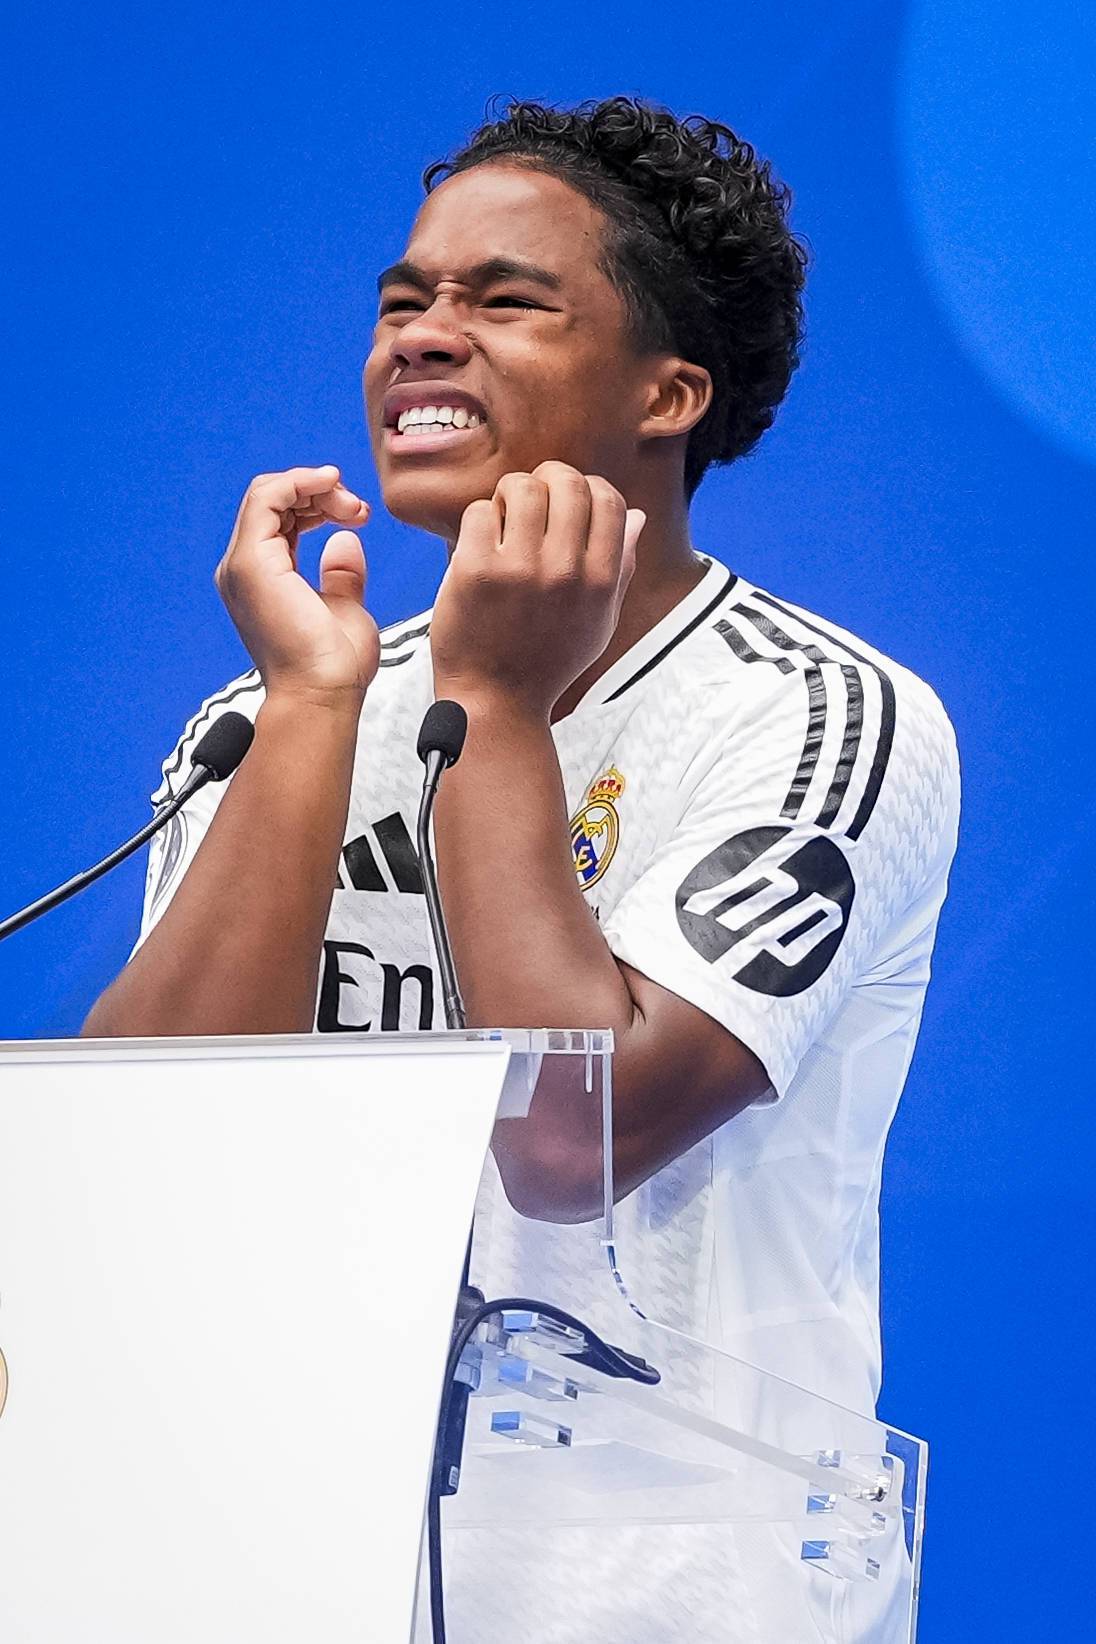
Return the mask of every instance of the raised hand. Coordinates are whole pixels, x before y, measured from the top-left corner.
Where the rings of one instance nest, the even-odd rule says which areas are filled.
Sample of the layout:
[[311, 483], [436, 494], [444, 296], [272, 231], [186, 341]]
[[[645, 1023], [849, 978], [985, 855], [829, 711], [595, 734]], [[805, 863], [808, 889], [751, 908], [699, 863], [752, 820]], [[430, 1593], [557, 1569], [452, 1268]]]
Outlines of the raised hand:
[[257, 476], [251, 483], [241, 503], [233, 534], [215, 575], [216, 585], [264, 681], [268, 697], [294, 697], [358, 708], [379, 666], [379, 639], [376, 623], [363, 607], [367, 566], [360, 542], [352, 530], [338, 530], [328, 541], [321, 556], [318, 591], [297, 571], [296, 552], [300, 534], [325, 523], [360, 526], [368, 520], [369, 506], [344, 486], [336, 466], [326, 465]]
[[601, 655], [613, 634], [635, 565], [635, 545], [646, 518], [640, 510], [629, 510], [619, 492], [607, 480], [550, 460], [529, 473], [510, 473], [500, 480], [491, 499], [473, 502], [464, 512], [458, 539], [435, 606], [430, 634], [437, 693], [468, 701], [486, 694], [505, 697], [512, 705], [547, 715], [569, 686]]

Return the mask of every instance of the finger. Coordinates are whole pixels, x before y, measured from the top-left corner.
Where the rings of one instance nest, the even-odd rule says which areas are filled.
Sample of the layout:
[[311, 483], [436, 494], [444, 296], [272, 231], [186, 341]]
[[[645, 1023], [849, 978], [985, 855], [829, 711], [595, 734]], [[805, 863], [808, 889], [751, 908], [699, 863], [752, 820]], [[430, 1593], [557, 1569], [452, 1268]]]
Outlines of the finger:
[[338, 524], [364, 524], [370, 514], [369, 505], [343, 485], [339, 484], [327, 491], [306, 497], [298, 509]]
[[284, 517], [291, 511], [316, 511], [315, 498], [338, 496], [338, 523], [363, 523], [368, 512], [367, 505], [342, 485], [337, 468], [332, 464], [316, 468], [295, 468], [279, 473], [260, 476], [252, 482], [242, 502], [237, 522], [237, 537], [248, 540], [258, 540], [273, 535], [280, 535], [285, 528]]
[[495, 488], [494, 499], [501, 516], [500, 552], [512, 563], [531, 569], [541, 561], [548, 514], [548, 490], [544, 482], [527, 473], [513, 473], [503, 477]]
[[459, 556], [462, 564], [469, 565], [486, 561], [497, 552], [500, 539], [500, 515], [494, 499], [480, 499], [472, 502], [464, 509], [453, 557]]
[[244, 509], [252, 505], [255, 512], [268, 507], [281, 512], [304, 505], [311, 496], [323, 494], [342, 482], [339, 469], [333, 463], [316, 467], [299, 467], [257, 476], [251, 483], [243, 499]]
[[[303, 505], [302, 510], [288, 509], [281, 516], [283, 531], [295, 530], [300, 533], [309, 531], [324, 523], [339, 524], [345, 523], [347, 511], [339, 502], [328, 506], [326, 497], [320, 496]], [[361, 501], [360, 506], [350, 516], [355, 525], [363, 525], [371, 515], [370, 505]]]
[[627, 509], [624, 537], [624, 552], [631, 555], [634, 560], [639, 538], [647, 522], [647, 515], [642, 509]]
[[618, 590], [622, 598], [635, 572], [638, 540], [646, 523], [647, 517], [644, 511], [639, 509], [628, 509], [626, 517]]
[[359, 538], [352, 531], [340, 530], [332, 534], [324, 545], [319, 564], [319, 585], [321, 596], [331, 609], [343, 603], [350, 603], [357, 609], [364, 601], [367, 573], [365, 556]]
[[588, 480], [592, 501], [591, 517], [587, 540], [587, 571], [591, 578], [607, 586], [615, 586], [619, 578], [621, 561], [623, 555], [628, 511], [620, 492], [601, 476], [589, 475]]
[[313, 529], [324, 522], [327, 516], [321, 512], [315, 511], [300, 514], [289, 511], [282, 516], [283, 534], [288, 531], [293, 530], [302, 534]]
[[548, 492], [547, 521], [544, 542], [544, 558], [546, 567], [560, 574], [572, 573], [581, 568], [586, 556], [593, 504], [590, 485], [585, 475], [562, 462], [545, 462], [534, 471], [534, 477], [543, 480]]

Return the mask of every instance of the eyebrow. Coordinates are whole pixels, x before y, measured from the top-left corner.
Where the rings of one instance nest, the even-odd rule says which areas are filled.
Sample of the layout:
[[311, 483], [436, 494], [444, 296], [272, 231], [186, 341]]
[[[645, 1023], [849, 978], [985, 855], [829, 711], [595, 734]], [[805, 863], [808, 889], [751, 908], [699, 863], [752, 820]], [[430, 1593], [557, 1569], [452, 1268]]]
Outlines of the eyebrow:
[[[454, 277], [462, 284], [478, 287], [498, 281], [513, 279], [529, 282], [557, 292], [563, 284], [560, 276], [535, 264], [503, 257], [495, 257], [483, 261], [466, 270], [458, 272]], [[395, 263], [381, 273], [377, 282], [378, 293], [382, 294], [387, 287], [394, 284], [408, 284], [428, 294], [433, 288], [433, 283], [424, 270], [412, 261], [404, 259]]]

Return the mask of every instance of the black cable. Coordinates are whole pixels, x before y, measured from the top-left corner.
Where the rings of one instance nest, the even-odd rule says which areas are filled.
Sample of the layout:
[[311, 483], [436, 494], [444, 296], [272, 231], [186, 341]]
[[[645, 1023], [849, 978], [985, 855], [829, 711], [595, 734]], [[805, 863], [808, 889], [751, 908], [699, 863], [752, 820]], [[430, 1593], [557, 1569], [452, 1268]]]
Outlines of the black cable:
[[247, 753], [254, 735], [254, 726], [245, 716], [231, 711], [220, 716], [200, 740], [192, 755], [192, 770], [180, 792], [159, 808], [150, 821], [128, 840], [99, 862], [0, 922], [0, 941], [13, 934], [92, 884], [133, 853], [162, 827], [209, 781], [224, 781], [233, 773]]
[[0, 922], [0, 941], [14, 933], [90, 885], [132, 854], [180, 810], [203, 784], [210, 780], [210, 772], [203, 767], [196, 767], [183, 790], [169, 802], [158, 809], [150, 821], [128, 840], [92, 867], [76, 875], [57, 888]]
[[587, 1344], [582, 1352], [567, 1356], [573, 1361], [616, 1378], [633, 1380], [650, 1386], [661, 1382], [660, 1372], [644, 1360], [606, 1342], [580, 1320], [554, 1305], [516, 1296], [483, 1302], [466, 1314], [454, 1332], [447, 1359], [438, 1422], [438, 1435], [428, 1497], [427, 1525], [431, 1623], [433, 1644], [446, 1644], [441, 1536], [441, 1496], [455, 1492], [455, 1485], [447, 1475], [454, 1464], [444, 1448], [460, 1360], [479, 1326], [489, 1318], [509, 1311], [532, 1312], [582, 1334]]
[[441, 1494], [432, 1476], [428, 1499], [427, 1524], [430, 1602], [431, 1610], [431, 1625], [434, 1644], [444, 1644], [446, 1640], [443, 1594], [443, 1579], [441, 1533]]

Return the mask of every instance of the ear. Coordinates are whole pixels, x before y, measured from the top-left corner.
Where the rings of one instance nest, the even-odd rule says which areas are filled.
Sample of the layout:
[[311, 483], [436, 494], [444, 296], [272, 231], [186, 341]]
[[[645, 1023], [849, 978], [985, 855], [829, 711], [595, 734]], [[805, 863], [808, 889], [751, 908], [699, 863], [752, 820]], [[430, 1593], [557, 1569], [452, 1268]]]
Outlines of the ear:
[[710, 406], [713, 392], [711, 377], [707, 370], [677, 357], [661, 358], [649, 385], [647, 413], [636, 431], [641, 439], [687, 436], [701, 420]]

